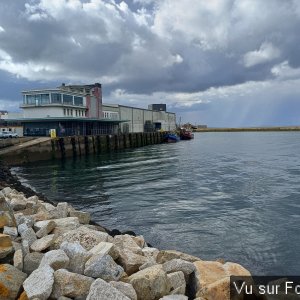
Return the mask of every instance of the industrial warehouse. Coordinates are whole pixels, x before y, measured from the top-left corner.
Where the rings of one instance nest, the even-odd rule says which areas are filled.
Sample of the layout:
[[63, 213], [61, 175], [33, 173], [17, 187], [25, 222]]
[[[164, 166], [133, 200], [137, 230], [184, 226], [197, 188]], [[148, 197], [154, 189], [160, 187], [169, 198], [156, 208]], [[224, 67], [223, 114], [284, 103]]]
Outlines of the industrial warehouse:
[[89, 85], [67, 85], [63, 84], [57, 88], [51, 89], [43, 89], [23, 91], [23, 102], [21, 106], [23, 113], [20, 118], [14, 118], [6, 117], [4, 122], [6, 126], [17, 122], [23, 125], [23, 132], [24, 136], [49, 136], [51, 130], [58, 136], [85, 135], [115, 134], [122, 133], [147, 132], [152, 132], [160, 130], [167, 131], [176, 129], [176, 117], [175, 113], [167, 112], [165, 104], [155, 104], [149, 105], [148, 109], [139, 108], [116, 104], [102, 104], [102, 87], [100, 83], [96, 83]]

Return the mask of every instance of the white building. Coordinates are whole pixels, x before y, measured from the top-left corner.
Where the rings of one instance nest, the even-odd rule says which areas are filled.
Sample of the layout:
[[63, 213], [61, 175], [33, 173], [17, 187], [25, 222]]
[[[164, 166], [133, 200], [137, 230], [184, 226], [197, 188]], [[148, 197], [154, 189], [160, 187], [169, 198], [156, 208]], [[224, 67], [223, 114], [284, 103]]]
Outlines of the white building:
[[21, 121], [24, 127], [24, 135], [44, 136], [49, 135], [50, 129], [55, 129], [58, 136], [67, 135], [89, 135], [127, 133], [132, 132], [153, 132], [161, 129], [168, 131], [175, 129], [176, 115], [170, 112], [138, 108], [121, 105], [102, 104], [102, 89], [101, 84], [96, 83], [91, 85], [67, 85], [63, 84], [59, 87], [54, 89], [43, 89], [23, 91], [23, 102], [21, 106], [23, 110], [23, 117], [10, 121]]

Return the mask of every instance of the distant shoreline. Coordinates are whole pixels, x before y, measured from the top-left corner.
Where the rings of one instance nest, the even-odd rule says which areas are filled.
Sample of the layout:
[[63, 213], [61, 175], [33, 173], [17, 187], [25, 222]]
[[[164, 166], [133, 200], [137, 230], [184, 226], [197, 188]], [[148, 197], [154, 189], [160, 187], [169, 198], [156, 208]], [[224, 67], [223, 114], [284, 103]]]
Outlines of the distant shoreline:
[[276, 127], [251, 127], [231, 128], [204, 128], [194, 129], [193, 132], [256, 132], [260, 131], [265, 132], [276, 131], [274, 132], [281, 131], [300, 131], [300, 126], [278, 127], [280, 126]]

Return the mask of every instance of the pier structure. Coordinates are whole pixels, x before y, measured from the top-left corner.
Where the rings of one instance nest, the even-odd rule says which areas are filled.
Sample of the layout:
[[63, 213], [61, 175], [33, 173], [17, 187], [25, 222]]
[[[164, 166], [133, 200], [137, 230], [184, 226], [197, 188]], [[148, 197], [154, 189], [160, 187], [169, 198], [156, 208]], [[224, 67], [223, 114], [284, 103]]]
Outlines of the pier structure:
[[70, 136], [60, 137], [55, 138], [45, 137], [22, 141], [22, 137], [13, 144], [2, 148], [0, 148], [0, 160], [1, 160], [9, 165], [19, 165], [25, 163], [44, 160], [55, 159], [63, 159], [69, 157], [79, 157], [89, 155], [105, 153], [128, 148], [133, 148], [162, 143], [164, 134], [161, 132], [152, 132], [148, 133], [144, 132], [134, 133], [111, 135]]

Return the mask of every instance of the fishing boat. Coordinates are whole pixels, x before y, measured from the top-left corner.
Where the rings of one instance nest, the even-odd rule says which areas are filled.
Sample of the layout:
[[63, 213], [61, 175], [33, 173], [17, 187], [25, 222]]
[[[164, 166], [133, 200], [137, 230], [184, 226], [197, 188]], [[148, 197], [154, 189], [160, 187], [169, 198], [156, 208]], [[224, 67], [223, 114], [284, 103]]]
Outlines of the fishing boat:
[[180, 131], [180, 139], [183, 140], [189, 140], [194, 139], [194, 135], [191, 130], [185, 128], [181, 128]]
[[179, 141], [180, 140], [179, 136], [175, 133], [166, 133], [164, 136], [164, 142], [170, 143], [174, 143]]

